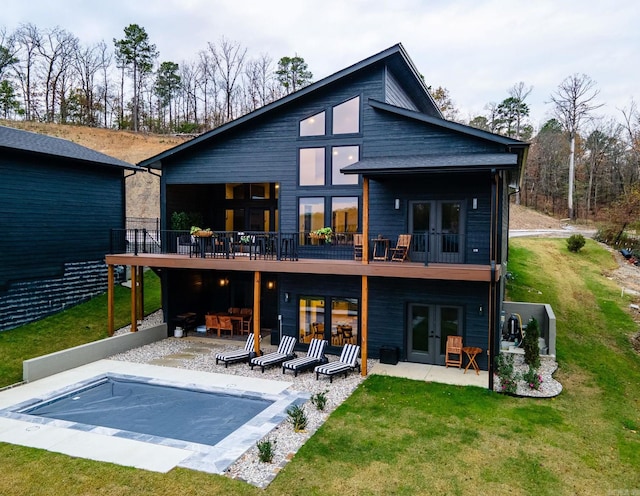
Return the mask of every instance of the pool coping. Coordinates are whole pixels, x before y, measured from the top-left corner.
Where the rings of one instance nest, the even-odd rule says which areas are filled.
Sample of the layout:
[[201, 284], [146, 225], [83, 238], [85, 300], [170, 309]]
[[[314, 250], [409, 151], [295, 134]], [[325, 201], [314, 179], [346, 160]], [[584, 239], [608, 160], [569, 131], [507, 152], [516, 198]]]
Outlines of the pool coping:
[[[291, 382], [196, 371], [104, 359], [12, 388], [0, 391], [0, 441], [52, 451], [95, 460], [160, 472], [166, 472], [177, 466], [210, 473], [222, 474], [240, 457], [286, 418], [286, 411], [291, 405], [303, 403], [309, 399], [309, 393], [290, 390]], [[71, 390], [78, 385], [111, 374], [166, 385], [264, 397], [274, 401], [272, 405], [216, 444], [212, 446], [100, 427], [89, 426], [22, 414], [15, 411], [34, 401], [49, 399], [51, 395]]]

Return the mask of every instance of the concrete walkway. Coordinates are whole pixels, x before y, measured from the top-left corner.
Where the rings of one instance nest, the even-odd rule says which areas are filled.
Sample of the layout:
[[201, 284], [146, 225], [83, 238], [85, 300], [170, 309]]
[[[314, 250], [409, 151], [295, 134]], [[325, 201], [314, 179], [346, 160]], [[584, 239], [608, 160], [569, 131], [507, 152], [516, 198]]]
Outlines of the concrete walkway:
[[372, 374], [385, 375], [396, 377], [401, 377], [410, 379], [464, 386], [474, 386], [488, 388], [488, 372], [481, 369], [478, 376], [471, 368], [465, 373], [464, 369], [423, 364], [408, 362], [399, 362], [395, 365], [384, 364], [376, 362], [368, 373]]

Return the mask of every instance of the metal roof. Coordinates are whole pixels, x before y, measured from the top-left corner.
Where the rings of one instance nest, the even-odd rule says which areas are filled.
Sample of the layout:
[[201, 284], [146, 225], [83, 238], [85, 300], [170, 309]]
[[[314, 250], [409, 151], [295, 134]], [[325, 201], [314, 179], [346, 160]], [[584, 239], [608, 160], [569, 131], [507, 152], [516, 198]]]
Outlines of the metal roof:
[[361, 70], [383, 61], [394, 71], [399, 74], [407, 90], [415, 96], [414, 101], [423, 105], [422, 112], [432, 114], [435, 119], [443, 117], [429, 92], [425, 83], [401, 43], [399, 43], [393, 46], [299, 90], [239, 118], [222, 125], [197, 137], [138, 163], [141, 167], [161, 168], [161, 161], [202, 142], [236, 128], [267, 113], [283, 107], [322, 88], [326, 87]]
[[419, 155], [364, 158], [358, 162], [340, 169], [344, 174], [390, 174], [445, 171], [502, 169], [509, 168], [515, 169], [518, 165], [518, 155], [511, 153], [470, 153], [466, 154], [434, 155]]
[[137, 166], [67, 140], [4, 126], [0, 126], [0, 149], [11, 150], [28, 153], [75, 160], [83, 162], [106, 166], [120, 167], [124, 169], [139, 170], [144, 170]]

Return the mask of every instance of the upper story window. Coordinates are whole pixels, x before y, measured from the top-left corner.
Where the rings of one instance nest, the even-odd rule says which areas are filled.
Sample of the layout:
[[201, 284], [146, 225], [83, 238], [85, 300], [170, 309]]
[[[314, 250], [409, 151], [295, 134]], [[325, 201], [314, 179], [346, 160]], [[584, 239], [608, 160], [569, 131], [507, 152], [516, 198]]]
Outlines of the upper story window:
[[320, 185], [325, 185], [325, 148], [303, 148], [299, 150], [299, 183], [301, 186]]
[[358, 96], [334, 107], [333, 108], [333, 134], [345, 134], [358, 133], [360, 129], [359, 119], [360, 115], [360, 100]]
[[325, 134], [325, 113], [324, 111], [309, 117], [305, 119], [300, 122], [299, 135], [302, 136], [321, 136]]
[[358, 175], [354, 174], [344, 174], [340, 172], [340, 169], [344, 167], [355, 163], [359, 161], [359, 146], [342, 146], [338, 147], [332, 147], [332, 165], [331, 170], [332, 176], [331, 181], [333, 185], [345, 185], [358, 184]]

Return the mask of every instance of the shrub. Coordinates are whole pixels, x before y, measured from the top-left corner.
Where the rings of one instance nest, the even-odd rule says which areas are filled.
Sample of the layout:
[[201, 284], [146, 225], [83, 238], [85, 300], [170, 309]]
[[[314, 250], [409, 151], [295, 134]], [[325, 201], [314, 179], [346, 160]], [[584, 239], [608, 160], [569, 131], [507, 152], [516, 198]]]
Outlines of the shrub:
[[584, 246], [586, 242], [584, 236], [580, 234], [575, 234], [570, 236], [567, 240], [567, 246], [570, 251], [576, 253]]
[[297, 405], [294, 405], [286, 411], [289, 417], [289, 421], [293, 426], [294, 432], [303, 432], [306, 428], [308, 424], [308, 420], [303, 408]]
[[496, 374], [500, 381], [501, 392], [513, 394], [517, 391], [517, 384], [519, 376], [514, 369], [514, 358], [512, 354], [500, 353], [496, 359]]
[[312, 404], [314, 404], [319, 411], [323, 411], [326, 405], [327, 401], [326, 391], [318, 393], [312, 395], [311, 400]]
[[542, 382], [542, 377], [538, 373], [537, 369], [532, 366], [530, 366], [527, 372], [523, 373], [523, 379], [530, 389], [540, 390], [539, 389]]
[[257, 442], [258, 456], [259, 460], [264, 463], [270, 463], [273, 459], [275, 452], [275, 448], [276, 440], [272, 441], [272, 440], [268, 438]]
[[529, 322], [527, 326], [522, 345], [524, 350], [524, 362], [529, 365], [538, 368], [540, 365], [540, 359], [539, 341], [540, 334], [537, 321], [534, 317]]

